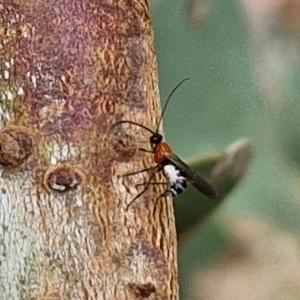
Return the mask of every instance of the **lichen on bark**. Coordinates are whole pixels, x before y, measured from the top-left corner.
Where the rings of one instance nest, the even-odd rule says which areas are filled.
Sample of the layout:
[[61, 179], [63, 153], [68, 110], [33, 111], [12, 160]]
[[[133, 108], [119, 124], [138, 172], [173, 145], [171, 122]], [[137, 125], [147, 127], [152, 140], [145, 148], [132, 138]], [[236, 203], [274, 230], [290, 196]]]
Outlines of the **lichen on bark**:
[[[133, 126], [122, 126], [116, 131], [109, 130], [115, 122], [125, 119], [133, 120], [154, 128], [159, 116], [157, 69], [150, 18], [146, 0], [1, 0], [0, 5], [0, 166], [0, 299], [178, 299], [176, 260], [176, 238], [172, 203], [170, 199], [159, 201], [158, 209], [153, 207], [160, 188], [152, 187], [126, 212], [126, 205], [138, 192], [135, 185], [148, 179], [146, 173], [131, 177], [124, 177], [120, 175], [153, 164], [152, 156], [138, 151], [138, 147], [148, 145], [148, 134], [141, 129]], [[21, 152], [22, 145], [29, 145], [28, 151]], [[13, 128], [13, 135], [7, 130]]]

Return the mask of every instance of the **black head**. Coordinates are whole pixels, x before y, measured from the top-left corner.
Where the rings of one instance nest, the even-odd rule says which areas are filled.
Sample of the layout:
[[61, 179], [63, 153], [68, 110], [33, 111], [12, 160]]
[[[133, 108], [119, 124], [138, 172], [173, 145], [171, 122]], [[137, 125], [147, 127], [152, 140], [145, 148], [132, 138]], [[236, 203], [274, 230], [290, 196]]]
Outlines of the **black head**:
[[150, 135], [150, 144], [155, 146], [156, 145], [160, 143], [161, 141], [162, 143], [163, 137], [162, 135], [158, 133], [154, 133], [151, 137]]

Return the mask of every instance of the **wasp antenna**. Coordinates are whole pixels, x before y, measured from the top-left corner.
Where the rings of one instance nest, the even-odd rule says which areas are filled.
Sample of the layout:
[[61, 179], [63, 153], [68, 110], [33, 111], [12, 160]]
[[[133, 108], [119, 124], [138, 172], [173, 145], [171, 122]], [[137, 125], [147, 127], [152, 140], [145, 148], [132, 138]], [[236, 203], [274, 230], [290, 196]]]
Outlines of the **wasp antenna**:
[[158, 130], [163, 117], [169, 101], [176, 90], [186, 81], [190, 79], [191, 78], [186, 78], [184, 79], [175, 86], [169, 95], [163, 108], [162, 113], [160, 117], [159, 121], [157, 125], [156, 132], [154, 133], [158, 133]]
[[116, 126], [120, 124], [127, 123], [135, 125], [140, 127], [144, 129], [153, 134], [155, 134], [155, 132], [149, 128], [141, 124], [137, 123], [133, 121], [125, 120], [121, 121], [120, 121], [113, 124], [111, 128], [112, 129]]

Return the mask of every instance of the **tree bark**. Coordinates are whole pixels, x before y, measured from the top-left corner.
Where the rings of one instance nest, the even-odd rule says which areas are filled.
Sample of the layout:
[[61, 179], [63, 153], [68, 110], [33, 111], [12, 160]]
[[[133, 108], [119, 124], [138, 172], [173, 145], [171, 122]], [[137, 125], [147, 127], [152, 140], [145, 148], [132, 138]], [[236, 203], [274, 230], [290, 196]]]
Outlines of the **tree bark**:
[[176, 238], [172, 200], [161, 200], [154, 208], [154, 203], [161, 190], [160, 186], [153, 186], [126, 211], [126, 206], [140, 190], [136, 185], [147, 180], [150, 174], [144, 173], [129, 177], [121, 176], [127, 172], [132, 172], [154, 165], [152, 154], [138, 152], [139, 147], [149, 147], [149, 133], [138, 127], [124, 124], [111, 131], [111, 125], [120, 120], [132, 120], [154, 129], [160, 112], [158, 98], [157, 70], [149, 12], [146, 0], [0, 0], [0, 120], [2, 129], [0, 133], [0, 193], [0, 299], [149, 299], [178, 299], [176, 255]]

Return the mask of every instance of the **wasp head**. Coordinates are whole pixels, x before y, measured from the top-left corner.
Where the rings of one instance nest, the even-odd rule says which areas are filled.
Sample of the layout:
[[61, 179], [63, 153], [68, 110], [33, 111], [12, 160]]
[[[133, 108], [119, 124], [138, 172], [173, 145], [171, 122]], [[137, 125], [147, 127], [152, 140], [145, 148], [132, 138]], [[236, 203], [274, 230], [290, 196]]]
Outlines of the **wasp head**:
[[150, 141], [152, 148], [153, 148], [163, 140], [163, 136], [160, 134], [156, 133], [154, 134], [150, 137]]

